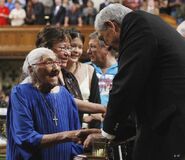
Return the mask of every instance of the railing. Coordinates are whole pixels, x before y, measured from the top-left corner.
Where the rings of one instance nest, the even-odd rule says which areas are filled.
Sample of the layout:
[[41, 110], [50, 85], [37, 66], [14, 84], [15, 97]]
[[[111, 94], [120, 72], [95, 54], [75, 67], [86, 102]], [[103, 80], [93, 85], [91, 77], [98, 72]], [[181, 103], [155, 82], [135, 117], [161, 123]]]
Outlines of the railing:
[[[26, 26], [16, 27], [6, 26], [4, 27], [0, 27], [0, 59], [20, 59], [24, 58], [27, 53], [31, 50], [35, 48], [35, 42], [37, 33], [45, 26]], [[93, 26], [74, 27], [72, 26], [68, 28], [74, 28], [80, 31], [85, 37], [84, 50], [88, 49], [87, 48], [88, 42], [88, 35], [95, 30]]]
[[[29, 25], [31, 26], [12, 27], [10, 26], [0, 27], [0, 59], [23, 59], [28, 52], [34, 48], [35, 48], [35, 42], [37, 33], [45, 26], [39, 26]], [[88, 35], [95, 30], [93, 26], [86, 26], [80, 27], [72, 26], [68, 28], [74, 28], [80, 31], [85, 36], [84, 51], [86, 51], [88, 47]], [[176, 26], [176, 20], [172, 17], [168, 15], [164, 14], [161, 14], [160, 17], [165, 21], [171, 25], [175, 28]], [[84, 54], [84, 60], [86, 56]]]

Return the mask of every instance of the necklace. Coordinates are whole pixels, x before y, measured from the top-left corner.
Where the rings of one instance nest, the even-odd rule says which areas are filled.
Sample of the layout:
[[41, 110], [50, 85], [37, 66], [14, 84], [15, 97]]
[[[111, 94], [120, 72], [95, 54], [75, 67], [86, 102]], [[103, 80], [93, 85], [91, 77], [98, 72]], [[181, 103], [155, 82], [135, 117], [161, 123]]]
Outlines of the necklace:
[[52, 119], [57, 127], [58, 124], [58, 120], [56, 112], [56, 108], [51, 106], [51, 104], [50, 106], [46, 99], [42, 93], [40, 93], [41, 96], [44, 101], [44, 102], [46, 105], [46, 106], [48, 109], [53, 115], [53, 119]]

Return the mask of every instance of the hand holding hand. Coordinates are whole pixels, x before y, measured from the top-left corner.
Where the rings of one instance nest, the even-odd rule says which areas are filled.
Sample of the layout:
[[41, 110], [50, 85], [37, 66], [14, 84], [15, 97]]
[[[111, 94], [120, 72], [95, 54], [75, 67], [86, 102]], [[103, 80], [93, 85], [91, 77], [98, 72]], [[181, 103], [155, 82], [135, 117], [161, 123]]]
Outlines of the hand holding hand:
[[99, 140], [102, 139], [106, 139], [100, 134], [102, 133], [94, 133], [89, 135], [88, 135], [84, 142], [83, 143], [84, 148], [87, 148], [91, 146], [93, 141]]
[[76, 130], [72, 131], [66, 131], [61, 134], [63, 134], [63, 138], [65, 142], [67, 142], [72, 141], [77, 143], [81, 143], [81, 140], [78, 136], [78, 134], [80, 130]]

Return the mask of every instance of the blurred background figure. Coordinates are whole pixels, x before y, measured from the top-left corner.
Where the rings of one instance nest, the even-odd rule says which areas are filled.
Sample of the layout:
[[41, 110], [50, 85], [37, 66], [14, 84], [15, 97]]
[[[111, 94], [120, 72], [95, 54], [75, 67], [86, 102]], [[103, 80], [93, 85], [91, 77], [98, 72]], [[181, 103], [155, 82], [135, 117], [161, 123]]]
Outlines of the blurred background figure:
[[104, 2], [100, 3], [99, 10], [100, 11], [101, 10], [108, 5], [109, 5], [110, 1], [109, 3], [109, 0], [105, 0]]
[[82, 14], [81, 12], [79, 3], [71, 3], [70, 7], [67, 9], [64, 23], [64, 26], [67, 27], [70, 25], [76, 25], [80, 27], [83, 25], [82, 20]]
[[62, 5], [62, 0], [55, 0], [54, 6], [52, 7], [51, 16], [51, 24], [53, 24], [59, 26], [64, 24], [64, 20], [66, 12], [65, 6], [64, 8]]
[[32, 0], [32, 6], [33, 4], [32, 9], [32, 17], [34, 24], [41, 25], [45, 24], [45, 18], [44, 20], [45, 13], [45, 9], [43, 4], [37, 0]]
[[152, 14], [159, 15], [159, 1], [157, 0], [147, 0], [147, 6], [146, 11]]
[[176, 19], [177, 23], [178, 24], [179, 24], [183, 21], [185, 17], [184, 16], [185, 13], [182, 13], [185, 12], [185, 10], [183, 12], [184, 5], [185, 5], [185, 1], [183, 0], [169, 0], [168, 2], [168, 6], [170, 11], [170, 15]]
[[182, 23], [178, 25], [177, 30], [185, 39], [185, 21], [182, 22]]
[[87, 3], [87, 7], [83, 8], [83, 14], [82, 12], [83, 16], [83, 20], [84, 24], [89, 25], [93, 25], [94, 23], [97, 12], [96, 8], [94, 8], [94, 2], [92, 0], [88, 0]]
[[20, 26], [24, 24], [24, 20], [26, 17], [26, 13], [24, 9], [22, 7], [19, 1], [17, 0], [15, 3], [15, 8], [10, 12], [9, 16], [11, 23], [12, 26]]
[[9, 24], [8, 17], [10, 12], [9, 8], [5, 6], [5, 0], [0, 0], [0, 26], [3, 25], [8, 25]]
[[14, 9], [15, 7], [15, 3], [14, 5], [15, 2], [11, 0], [7, 0], [5, 4], [5, 6], [9, 8], [10, 11]]
[[28, 0], [26, 7], [25, 11], [26, 9], [26, 14], [25, 23], [30, 25], [34, 24], [35, 18], [34, 13], [32, 0]]
[[125, 0], [121, 3], [123, 3], [123, 5], [133, 10], [138, 10], [140, 8], [142, 1], [140, 0]]
[[44, 6], [44, 12], [45, 16], [49, 16], [51, 14], [51, 10], [54, 5], [54, 0], [39, 0], [39, 2], [41, 2]]

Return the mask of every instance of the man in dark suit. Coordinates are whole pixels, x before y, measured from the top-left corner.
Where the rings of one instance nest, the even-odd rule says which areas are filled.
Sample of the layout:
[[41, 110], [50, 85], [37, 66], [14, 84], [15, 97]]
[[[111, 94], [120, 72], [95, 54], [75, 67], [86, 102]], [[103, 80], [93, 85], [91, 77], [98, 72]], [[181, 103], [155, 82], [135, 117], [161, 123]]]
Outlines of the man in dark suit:
[[134, 160], [180, 160], [184, 159], [185, 153], [185, 51], [185, 42], [181, 36], [176, 31], [157, 16], [141, 11], [133, 11], [120, 4], [111, 4], [102, 10], [101, 10], [97, 16], [95, 22], [95, 29], [99, 32], [101, 39], [103, 39], [107, 45], [111, 46], [115, 49], [119, 49], [118, 66], [118, 72], [113, 81], [113, 86], [111, 91], [103, 128], [102, 133], [103, 136], [109, 139], [114, 139], [116, 132], [119, 127], [120, 123], [126, 122], [128, 116], [131, 112], [135, 112], [137, 119], [137, 124], [138, 130], [136, 143], [134, 151]]
[[66, 10], [62, 5], [62, 1], [60, 0], [55, 0], [55, 4], [52, 9], [51, 18], [51, 24], [55, 24], [55, 25], [59, 26], [64, 24], [64, 20], [66, 12]]

